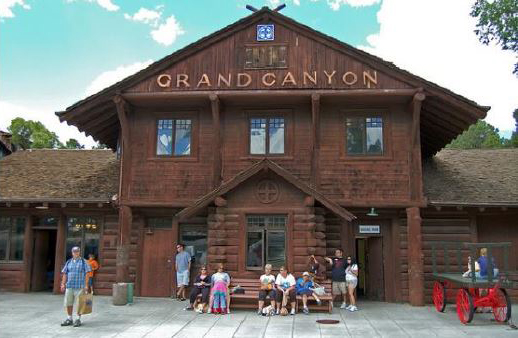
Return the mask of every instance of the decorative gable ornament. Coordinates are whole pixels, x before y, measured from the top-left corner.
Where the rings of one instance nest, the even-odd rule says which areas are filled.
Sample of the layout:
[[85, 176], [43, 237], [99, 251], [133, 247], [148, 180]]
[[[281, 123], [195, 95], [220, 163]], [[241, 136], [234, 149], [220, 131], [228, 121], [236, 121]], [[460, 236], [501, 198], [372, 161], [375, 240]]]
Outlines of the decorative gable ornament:
[[260, 24], [262, 25], [257, 25], [257, 35], [256, 37], [257, 41], [274, 41], [275, 29], [274, 24]]

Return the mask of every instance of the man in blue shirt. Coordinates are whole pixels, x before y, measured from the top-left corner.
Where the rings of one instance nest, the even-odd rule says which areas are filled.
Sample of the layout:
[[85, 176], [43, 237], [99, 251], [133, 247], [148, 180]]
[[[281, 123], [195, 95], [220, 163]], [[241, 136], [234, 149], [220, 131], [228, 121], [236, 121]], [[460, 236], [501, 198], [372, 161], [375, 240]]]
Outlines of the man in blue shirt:
[[[64, 304], [67, 310], [68, 317], [65, 321], [61, 323], [61, 326], [68, 326], [73, 324], [74, 328], [81, 325], [81, 314], [77, 314], [78, 317], [74, 323], [72, 315], [74, 304], [81, 294], [88, 293], [88, 281], [89, 277], [87, 273], [91, 271], [90, 265], [81, 256], [79, 247], [76, 246], [72, 248], [72, 255], [73, 257], [66, 262], [61, 272], [62, 272], [61, 292], [65, 291], [65, 295]], [[77, 305], [77, 309], [79, 312], [79, 308]]]
[[189, 274], [191, 266], [191, 256], [185, 249], [184, 245], [179, 243], [177, 246], [177, 254], [175, 258], [175, 265], [177, 280], [177, 284], [178, 290], [176, 295], [178, 300], [183, 301], [186, 299], [186, 288], [189, 284]]

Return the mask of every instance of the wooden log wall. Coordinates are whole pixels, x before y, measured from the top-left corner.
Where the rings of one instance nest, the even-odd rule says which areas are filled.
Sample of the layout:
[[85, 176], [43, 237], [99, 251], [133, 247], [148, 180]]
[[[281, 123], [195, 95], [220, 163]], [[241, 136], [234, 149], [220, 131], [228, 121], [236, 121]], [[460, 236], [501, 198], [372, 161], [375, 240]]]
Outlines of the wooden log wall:
[[[212, 207], [208, 208], [207, 225], [208, 223], [208, 245], [207, 262], [209, 271], [217, 271], [218, 263], [223, 263], [227, 271], [234, 274], [238, 272], [239, 244], [240, 240], [239, 235], [239, 215], [226, 206], [226, 201], [221, 200], [220, 206]], [[242, 243], [243, 247], [246, 244]]]
[[293, 234], [293, 267], [295, 275], [300, 276], [308, 267], [308, 258], [311, 254], [319, 257], [326, 255], [326, 238], [325, 211], [321, 208], [311, 206], [307, 206], [305, 209], [305, 213], [297, 212], [294, 213]]
[[25, 288], [25, 278], [26, 280], [25, 266], [22, 262], [18, 264], [0, 264], [0, 291], [7, 291], [22, 292], [26, 291]]
[[[116, 282], [116, 261], [117, 249], [118, 227], [118, 214], [105, 215], [103, 231], [101, 239], [99, 261], [100, 267], [96, 275], [95, 288], [95, 293], [102, 295], [112, 295], [112, 284]], [[132, 282], [136, 282], [138, 255], [139, 257], [139, 228], [143, 222], [142, 217], [134, 216], [131, 230], [129, 259], [130, 279]]]

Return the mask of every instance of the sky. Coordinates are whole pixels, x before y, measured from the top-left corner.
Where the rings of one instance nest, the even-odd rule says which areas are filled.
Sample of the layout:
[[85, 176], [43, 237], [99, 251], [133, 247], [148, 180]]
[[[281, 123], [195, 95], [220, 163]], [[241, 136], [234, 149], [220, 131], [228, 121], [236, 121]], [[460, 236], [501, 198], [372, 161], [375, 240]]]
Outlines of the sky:
[[404, 69], [471, 99], [482, 105], [492, 106], [486, 121], [496, 126], [506, 136], [515, 128], [512, 112], [518, 105], [518, 78], [511, 73], [516, 57], [497, 46], [482, 46], [473, 32], [476, 21], [468, 15], [474, 0], [289, 0], [155, 0], [0, 0], [0, 130], [6, 130], [13, 118], [20, 117], [41, 121], [64, 142], [70, 138], [75, 138], [88, 147], [96, 144], [94, 140], [79, 132], [75, 127], [60, 123], [54, 112], [63, 110], [77, 101], [91, 95], [179, 49], [249, 14], [246, 3], [258, 8], [264, 6], [275, 7], [284, 2], [288, 5], [281, 13], [317, 30], [389, 61]]

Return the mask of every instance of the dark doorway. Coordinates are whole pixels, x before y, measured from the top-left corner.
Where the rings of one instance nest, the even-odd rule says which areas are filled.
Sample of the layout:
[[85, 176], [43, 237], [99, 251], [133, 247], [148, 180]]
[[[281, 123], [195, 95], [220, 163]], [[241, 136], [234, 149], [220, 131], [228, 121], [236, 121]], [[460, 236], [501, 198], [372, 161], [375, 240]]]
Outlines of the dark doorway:
[[359, 268], [359, 277], [357, 291], [357, 295], [370, 300], [381, 301], [385, 301], [384, 289], [383, 248], [382, 237], [365, 237], [365, 238], [356, 238], [356, 255]]
[[53, 288], [55, 270], [54, 272], [55, 261], [56, 245], [57, 230], [51, 229], [39, 229], [35, 226], [34, 231], [33, 260], [32, 261], [31, 286], [30, 291], [47, 291], [52, 292]]

